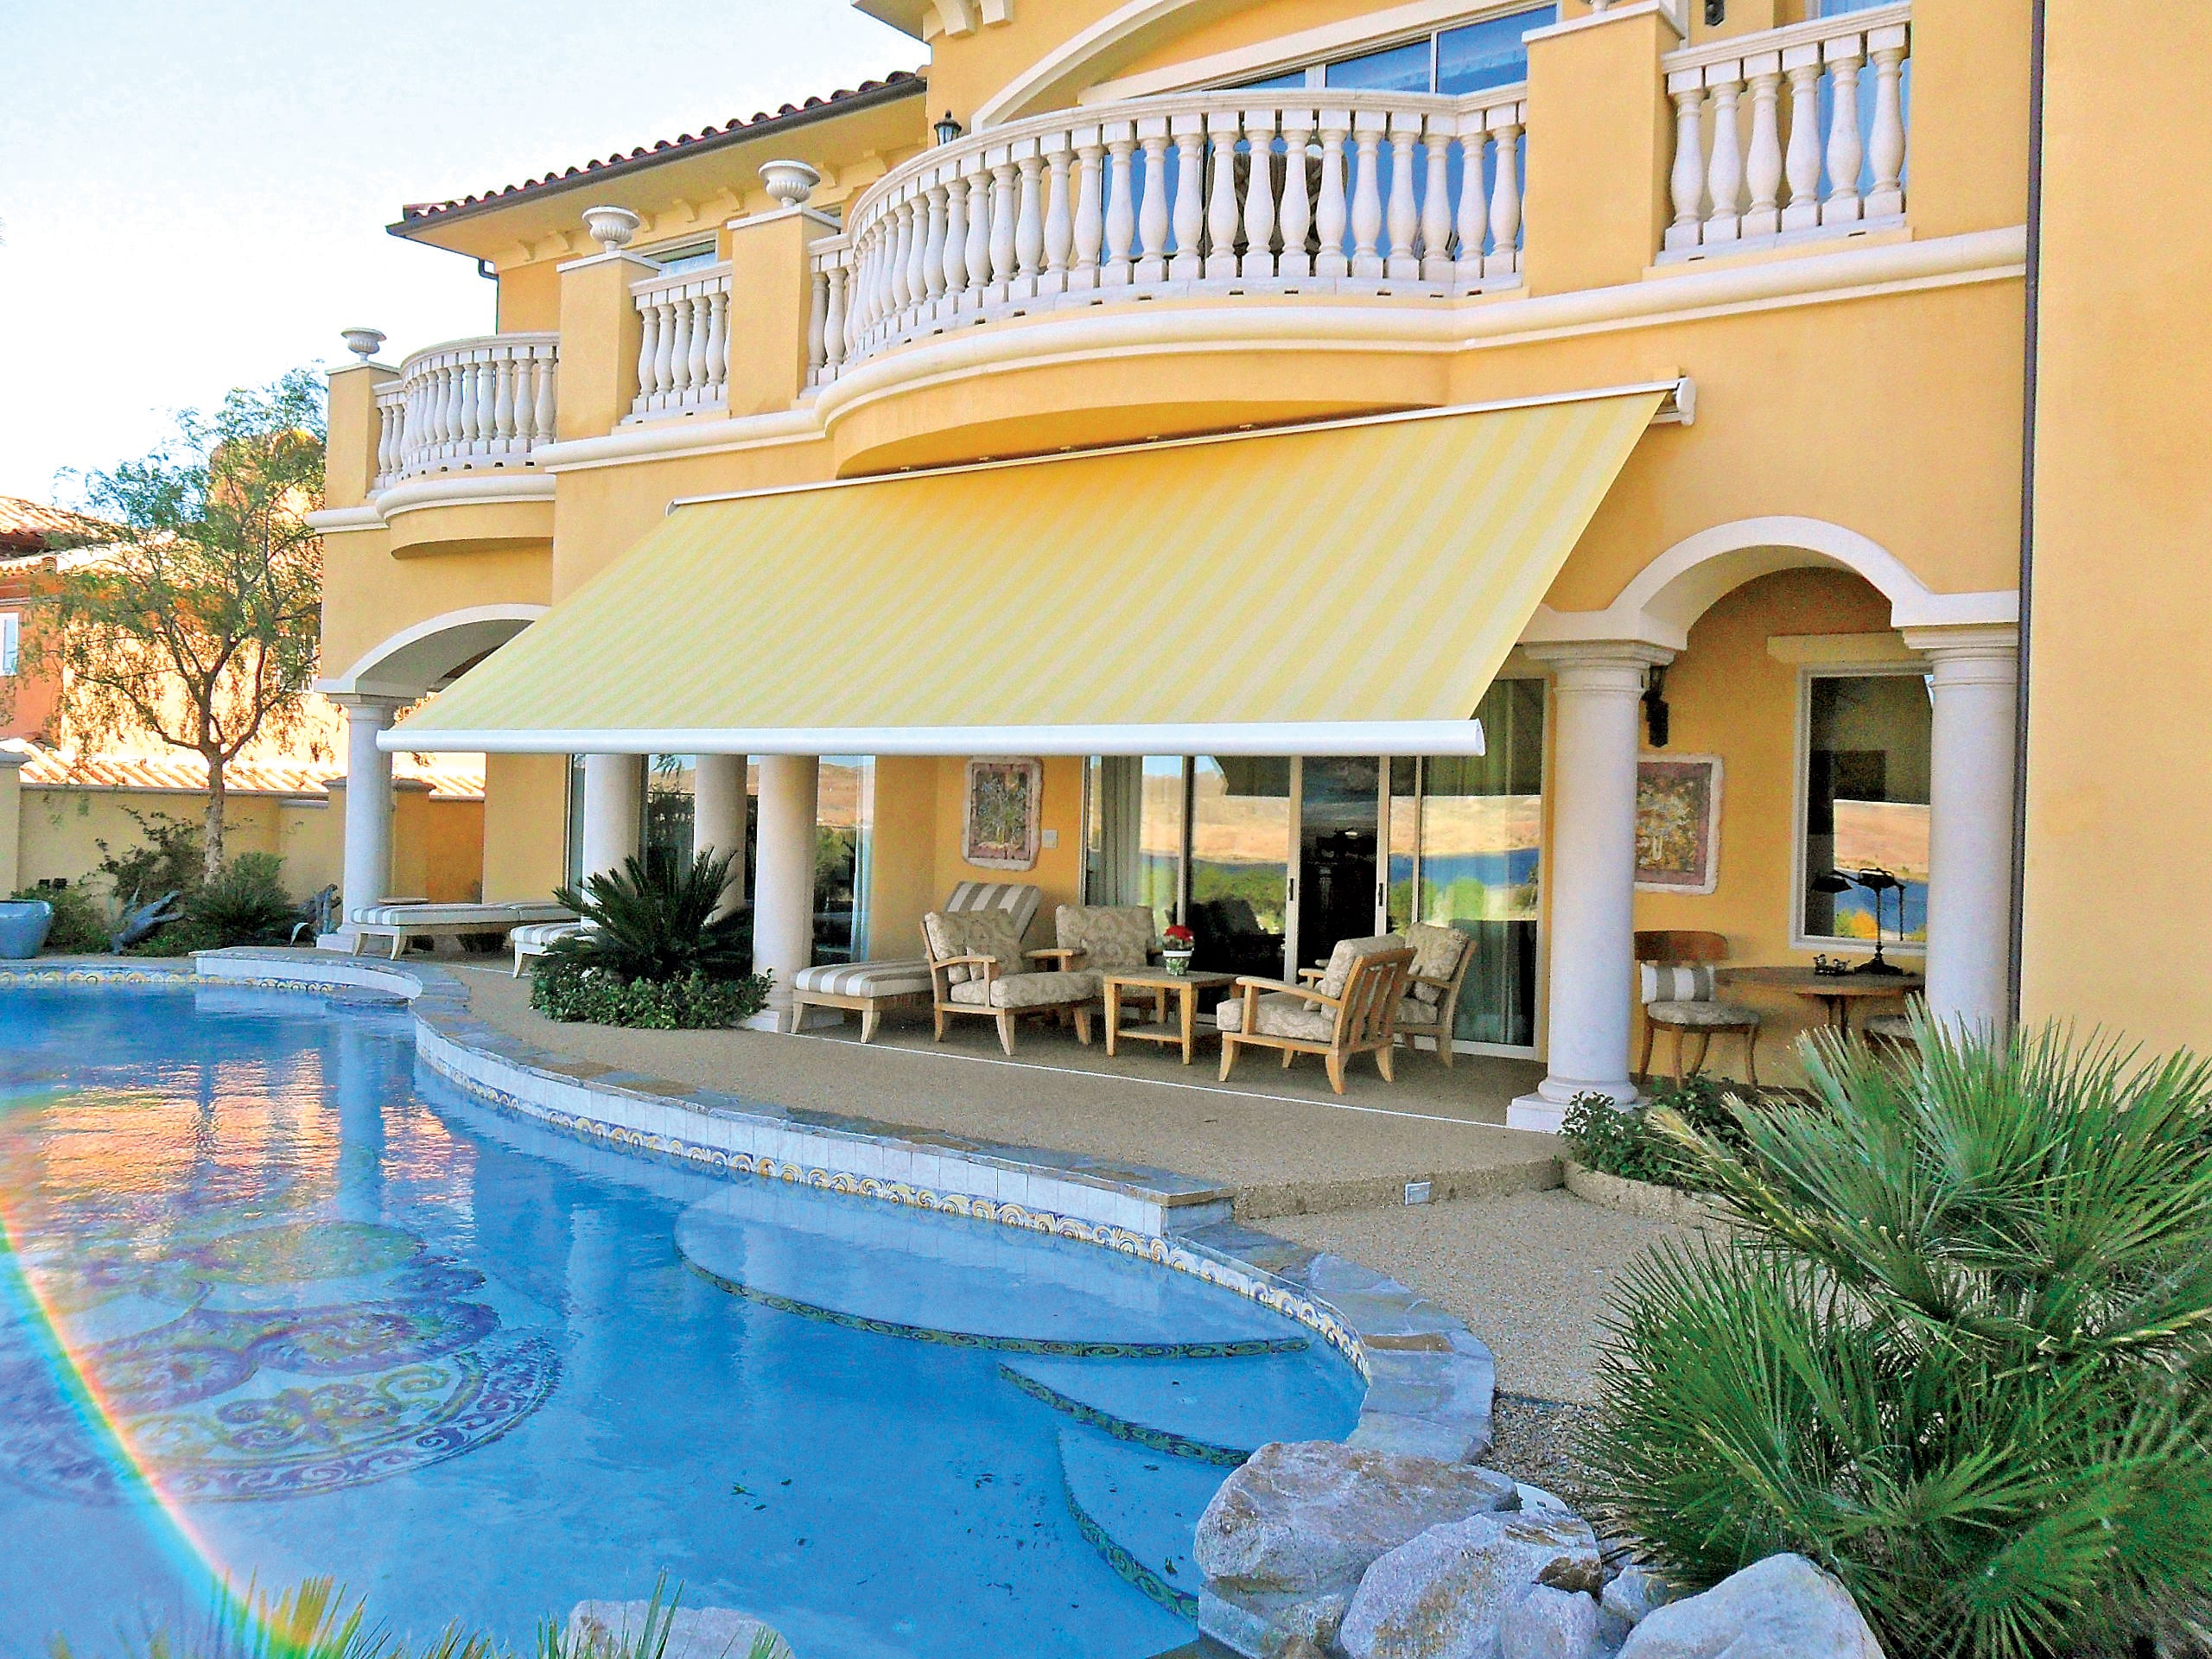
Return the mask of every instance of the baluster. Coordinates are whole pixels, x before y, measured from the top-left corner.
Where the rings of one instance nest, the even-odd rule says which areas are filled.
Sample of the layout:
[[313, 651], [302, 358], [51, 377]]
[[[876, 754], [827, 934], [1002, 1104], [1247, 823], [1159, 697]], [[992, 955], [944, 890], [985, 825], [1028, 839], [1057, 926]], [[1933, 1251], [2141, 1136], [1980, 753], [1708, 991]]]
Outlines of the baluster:
[[1130, 256], [1132, 240], [1136, 232], [1133, 159], [1135, 144], [1133, 124], [1117, 123], [1107, 126], [1107, 146], [1110, 158], [1110, 197], [1106, 212], [1103, 285], [1128, 285], [1134, 279], [1134, 270]]
[[1419, 273], [1425, 281], [1444, 283], [1451, 279], [1452, 266], [1449, 248], [1452, 226], [1448, 181], [1448, 152], [1456, 128], [1452, 118], [1438, 115], [1428, 118], [1425, 135], [1426, 176], [1421, 213], [1421, 256]]
[[894, 335], [903, 330], [912, 296], [910, 269], [912, 260], [912, 225], [909, 202], [902, 200], [893, 203], [889, 210], [887, 234], [888, 291], [887, 309], [888, 331]]
[[[1484, 247], [1491, 204], [1487, 190], [1484, 169], [1485, 139], [1482, 118], [1471, 117], [1466, 119], [1461, 139], [1462, 164], [1455, 218], [1456, 257], [1453, 269], [1455, 280], [1464, 288], [1478, 283], [1484, 273]], [[1503, 160], [1501, 141], [1500, 161]]]
[[1902, 73], [1908, 49], [1905, 26], [1900, 24], [1871, 31], [1867, 40], [1877, 77], [1875, 103], [1867, 152], [1874, 177], [1864, 208], [1869, 219], [1902, 215], [1904, 207], [1901, 180], [1905, 156], [1906, 137], [1902, 102]]
[[474, 378], [474, 429], [471, 435], [473, 446], [479, 453], [495, 449], [498, 371], [493, 354], [499, 348], [493, 346], [478, 364]]
[[810, 270], [809, 316], [807, 342], [808, 385], [820, 385], [829, 357], [829, 283], [826, 270], [817, 262]]
[[1709, 66], [1704, 74], [1713, 102], [1713, 118], [1707, 175], [1708, 211], [1702, 239], [1708, 245], [1739, 238], [1743, 199], [1744, 166], [1738, 122], [1739, 99], [1742, 85], [1740, 63]]
[[[730, 295], [721, 278], [707, 296], [708, 327], [702, 385], [713, 401], [721, 397], [728, 379], [728, 308]], [[810, 317], [810, 330], [817, 327], [821, 319]], [[819, 304], [821, 296], [815, 296], [810, 303]]]
[[955, 167], [945, 180], [944, 188], [946, 199], [946, 224], [943, 253], [942, 292], [947, 302], [947, 313], [957, 313], [967, 287], [967, 241], [969, 234], [969, 182]]
[[[1242, 125], [1248, 141], [1248, 171], [1242, 219], [1247, 246], [1241, 263], [1241, 274], [1246, 277], [1270, 277], [1274, 272], [1272, 243], [1276, 223], [1273, 151], [1274, 117], [1268, 110], [1247, 110], [1241, 112]], [[1287, 256], [1285, 270], [1290, 269]]]
[[1099, 128], [1084, 129], [1074, 137], [1077, 147], [1076, 200], [1072, 226], [1074, 261], [1069, 286], [1077, 289], [1095, 289], [1101, 283], [1100, 261], [1106, 243], [1102, 163], [1105, 148]]
[[847, 310], [846, 282], [848, 269], [842, 257], [833, 256], [824, 272], [826, 282], [826, 304], [823, 344], [823, 381], [835, 380], [844, 362], [845, 353], [844, 333]]
[[391, 453], [392, 447], [392, 423], [391, 406], [380, 399], [374, 405], [378, 428], [373, 483], [378, 486], [391, 470]]
[[1171, 207], [1174, 246], [1166, 273], [1176, 281], [1194, 278], [1202, 274], [1201, 240], [1204, 225], [1204, 171], [1205, 142], [1202, 117], [1195, 113], [1172, 117], [1170, 124], [1177, 151], [1177, 178]]
[[525, 453], [537, 443], [550, 440], [551, 434], [537, 430], [535, 416], [535, 402], [539, 366], [534, 356], [535, 347], [524, 346], [514, 360], [514, 422], [518, 448]]
[[514, 365], [511, 358], [503, 356], [494, 365], [495, 378], [492, 432], [503, 449], [516, 435], [514, 415]]
[[1858, 90], [1864, 38], [1853, 36], [1825, 42], [1823, 54], [1831, 78], [1830, 118], [1826, 156], [1828, 194], [1821, 207], [1821, 225], [1856, 222], [1863, 216], [1859, 180], [1865, 155], [1860, 135]]
[[947, 291], [945, 251], [950, 232], [948, 213], [948, 187], [942, 178], [933, 179], [927, 190], [928, 209], [927, 229], [923, 252], [922, 287], [933, 313], [939, 309], [938, 304]]
[[671, 404], [680, 406], [695, 384], [691, 378], [695, 328], [693, 309], [690, 299], [677, 289], [666, 296], [673, 320], [672, 336], [667, 385], [664, 388]]
[[[1234, 176], [1239, 132], [1237, 115], [1233, 110], [1211, 112], [1206, 118], [1212, 172], [1209, 184], [1203, 275], [1209, 278], [1228, 278], [1236, 276], [1237, 263], [1235, 247], [1241, 219]], [[1264, 150], [1265, 138], [1255, 141], [1262, 147], [1252, 158], [1251, 174], [1264, 177], [1266, 172]], [[1261, 246], [1265, 254], [1264, 232]]]
[[481, 361], [465, 361], [459, 372], [458, 379], [461, 390], [459, 439], [463, 454], [472, 453], [478, 448], [482, 434], [482, 410], [486, 366]]
[[[1487, 118], [1497, 141], [1495, 178], [1491, 195], [1489, 218], [1491, 249], [1482, 262], [1485, 277], [1509, 276], [1521, 270], [1520, 238], [1522, 200], [1519, 156], [1526, 105], [1519, 104], [1491, 111]], [[1480, 181], [1479, 154], [1468, 163]]]
[[1349, 273], [1350, 267], [1344, 253], [1347, 213], [1343, 151], [1351, 118], [1348, 111], [1323, 110], [1319, 117], [1322, 150], [1316, 218], [1319, 245], [1315, 270], [1319, 276], [1340, 277]]
[[1751, 128], [1745, 173], [1751, 200], [1741, 222], [1743, 235], [1749, 237], [1773, 235], [1780, 229], [1778, 194], [1783, 177], [1783, 159], [1778, 123], [1779, 54], [1769, 53], [1747, 60], [1745, 66], [1752, 99]]
[[1169, 193], [1166, 159], [1168, 135], [1166, 118], [1150, 118], [1138, 123], [1140, 141], [1145, 156], [1143, 199], [1138, 213], [1137, 230], [1142, 242], [1135, 279], [1139, 284], [1156, 283], [1165, 279], [1167, 269], [1166, 251], [1169, 229]]
[[459, 454], [467, 436], [467, 399], [473, 376], [467, 364], [448, 365], [442, 372], [447, 395], [446, 423], [449, 454]]
[[918, 182], [911, 193], [908, 215], [911, 229], [906, 265], [906, 276], [909, 300], [906, 327], [911, 329], [924, 321], [931, 299], [928, 281], [931, 263], [929, 253], [931, 202], [928, 192]]
[[662, 313], [658, 345], [655, 354], [653, 390], [658, 401], [663, 403], [676, 386], [679, 318], [665, 293], [656, 296], [656, 307]]
[[1821, 149], [1818, 129], [1818, 83], [1820, 73], [1820, 48], [1815, 44], [1789, 48], [1783, 54], [1783, 68], [1790, 85], [1790, 124], [1784, 167], [1789, 194], [1780, 219], [1784, 232], [1816, 227], [1820, 216], [1818, 188], [1821, 166]]
[[422, 436], [419, 455], [427, 455], [435, 451], [444, 442], [447, 384], [442, 366], [432, 363], [419, 370], [422, 378], [417, 392], [421, 408], [420, 429]]
[[692, 331], [685, 389], [692, 395], [691, 401], [696, 403], [712, 384], [712, 359], [709, 340], [712, 330], [713, 307], [710, 294], [703, 291], [694, 294], [688, 303], [692, 313]]
[[403, 430], [401, 464], [403, 468], [410, 464], [412, 456], [429, 442], [428, 412], [424, 381], [419, 376], [408, 385]]
[[877, 256], [877, 226], [872, 221], [857, 231], [854, 238], [854, 269], [849, 310], [851, 317], [852, 340], [849, 357], [861, 356], [872, 346], [878, 310], [878, 283], [881, 266]]
[[1070, 200], [1071, 154], [1069, 135], [1057, 132], [1046, 136], [1041, 142], [1049, 171], [1044, 226], [1044, 268], [1043, 291], [1055, 294], [1066, 291], [1070, 285], [1069, 273], [1073, 245], [1073, 225]]
[[1351, 256], [1349, 272], [1354, 276], [1371, 278], [1383, 275], [1384, 264], [1377, 248], [1384, 225], [1378, 158], [1388, 117], [1380, 111], [1362, 111], [1355, 113], [1353, 132], [1357, 150], [1355, 180], [1351, 207]]
[[1043, 162], [1033, 138], [1016, 147], [1025, 151], [1015, 160], [1018, 175], [1015, 236], [1015, 252], [1018, 276], [1017, 292], [1020, 297], [1033, 297], [1039, 290], [1039, 280], [1043, 270], [1044, 232], [1041, 179]]
[[1017, 172], [1007, 150], [1000, 150], [991, 166], [991, 216], [988, 249], [989, 297], [995, 302], [1007, 299], [1016, 266]]
[[1415, 255], [1414, 239], [1419, 226], [1419, 212], [1415, 199], [1414, 152], [1420, 129], [1420, 116], [1399, 112], [1389, 116], [1389, 141], [1391, 147], [1391, 175], [1385, 220], [1390, 242], [1385, 273], [1394, 279], [1418, 278], [1421, 269]]
[[1282, 113], [1282, 134], [1285, 144], [1285, 167], [1280, 212], [1281, 241], [1281, 274], [1287, 278], [1311, 276], [1314, 265], [1306, 245], [1313, 221], [1307, 172], [1307, 149], [1313, 127], [1311, 111], [1288, 109]]
[[1669, 92], [1675, 100], [1676, 116], [1675, 152], [1670, 176], [1670, 191], [1675, 217], [1665, 234], [1665, 246], [1671, 251], [1699, 246], [1702, 226], [1706, 174], [1700, 116], [1704, 93], [1700, 72], [1691, 70], [1669, 75]]
[[985, 168], [981, 151], [969, 157], [963, 166], [970, 180], [969, 221], [966, 247], [965, 288], [979, 308], [988, 300], [990, 280], [994, 183], [992, 175]]
[[536, 395], [536, 418], [534, 423], [534, 442], [550, 442], [556, 436], [557, 346], [547, 344], [531, 348], [535, 360]]

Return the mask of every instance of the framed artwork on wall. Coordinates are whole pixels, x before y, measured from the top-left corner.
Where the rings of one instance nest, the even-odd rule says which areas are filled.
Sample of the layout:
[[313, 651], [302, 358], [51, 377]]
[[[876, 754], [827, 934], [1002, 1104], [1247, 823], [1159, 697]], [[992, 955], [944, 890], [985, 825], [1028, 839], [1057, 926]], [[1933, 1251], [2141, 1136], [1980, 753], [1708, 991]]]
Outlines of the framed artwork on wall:
[[974, 866], [1014, 870], [1031, 870], [1036, 864], [1040, 840], [1042, 765], [1039, 760], [998, 757], [974, 757], [967, 762], [962, 852], [964, 861]]
[[1710, 894], [1715, 888], [1723, 763], [1717, 754], [1641, 758], [1638, 762], [1636, 827], [1637, 863], [1635, 886], [1640, 891]]

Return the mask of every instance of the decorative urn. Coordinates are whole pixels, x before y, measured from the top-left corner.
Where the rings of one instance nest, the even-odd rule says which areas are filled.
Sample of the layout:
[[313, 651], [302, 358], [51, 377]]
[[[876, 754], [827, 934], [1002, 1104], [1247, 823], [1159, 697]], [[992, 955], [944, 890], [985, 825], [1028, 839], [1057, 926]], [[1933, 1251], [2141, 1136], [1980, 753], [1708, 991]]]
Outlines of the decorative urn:
[[817, 169], [804, 162], [786, 159], [768, 161], [760, 165], [760, 173], [769, 194], [785, 208], [804, 206], [823, 177]]
[[372, 327], [355, 327], [341, 329], [341, 337], [347, 349], [365, 362], [372, 358], [388, 338], [383, 332]]
[[639, 215], [628, 208], [608, 204], [586, 208], [582, 216], [587, 232], [606, 253], [617, 251], [630, 242], [644, 223]]

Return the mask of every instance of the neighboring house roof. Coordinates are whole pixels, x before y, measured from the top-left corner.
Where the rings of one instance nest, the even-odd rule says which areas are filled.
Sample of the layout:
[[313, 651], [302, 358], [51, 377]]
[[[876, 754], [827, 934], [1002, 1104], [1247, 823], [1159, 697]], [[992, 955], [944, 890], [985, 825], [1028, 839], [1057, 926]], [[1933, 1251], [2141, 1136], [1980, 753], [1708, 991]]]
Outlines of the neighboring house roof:
[[0, 554], [39, 554], [58, 545], [76, 546], [88, 539], [110, 541], [123, 533], [120, 527], [83, 514], [20, 498], [0, 496]]
[[[19, 773], [22, 785], [162, 792], [199, 792], [206, 788], [207, 770], [200, 756], [181, 752], [150, 757], [74, 757], [31, 742], [9, 745], [31, 756]], [[229, 794], [320, 797], [328, 784], [344, 781], [327, 767], [293, 763], [240, 761], [226, 768]], [[481, 799], [485, 791], [482, 767], [452, 757], [421, 759], [404, 753], [393, 756], [396, 780], [427, 785], [433, 799]]]
[[899, 70], [880, 80], [863, 80], [858, 86], [784, 105], [775, 112], [759, 111], [748, 121], [736, 118], [640, 148], [476, 194], [442, 201], [404, 204], [400, 220], [386, 227], [391, 234], [405, 236], [418, 229], [506, 205], [518, 200], [631, 172], [681, 154], [700, 153], [734, 143], [747, 142], [837, 114], [919, 94], [926, 89], [923, 75]]

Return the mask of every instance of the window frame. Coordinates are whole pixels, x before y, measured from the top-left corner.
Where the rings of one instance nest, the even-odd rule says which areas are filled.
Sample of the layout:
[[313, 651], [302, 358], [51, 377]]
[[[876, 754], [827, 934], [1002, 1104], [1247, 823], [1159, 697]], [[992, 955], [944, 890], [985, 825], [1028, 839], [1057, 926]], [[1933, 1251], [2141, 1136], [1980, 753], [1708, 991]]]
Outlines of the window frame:
[[[1474, 24], [1545, 9], [1522, 0], [1509, 0], [1509, 3], [1478, 6], [1442, 21], [1418, 28], [1382, 34], [1336, 48], [1325, 56], [1304, 60], [1294, 58], [1210, 86], [1206, 90], [1249, 90], [1262, 82], [1279, 79], [1293, 73], [1303, 73], [1306, 92], [1327, 92], [1326, 72], [1331, 64], [1351, 61], [1426, 40], [1429, 58], [1428, 90], [1408, 96], [1436, 96], [1441, 35]], [[1359, 89], [1335, 88], [1344, 92]]]
[[19, 675], [22, 613], [18, 611], [0, 611], [0, 677], [16, 677]]
[[[1805, 933], [1802, 927], [1804, 898], [1811, 874], [1807, 863], [1810, 747], [1810, 708], [1812, 683], [1817, 678], [1909, 677], [1925, 682], [1930, 669], [1925, 660], [1903, 661], [1894, 658], [1866, 662], [1843, 661], [1800, 664], [1796, 675], [1792, 798], [1790, 884], [1785, 895], [1787, 938], [1792, 951], [1827, 955], [1847, 954], [1871, 959], [1874, 953], [1873, 942]], [[1926, 940], [1891, 939], [1884, 941], [1885, 954], [1925, 957]], [[1936, 876], [1931, 869], [1930, 891]]]

